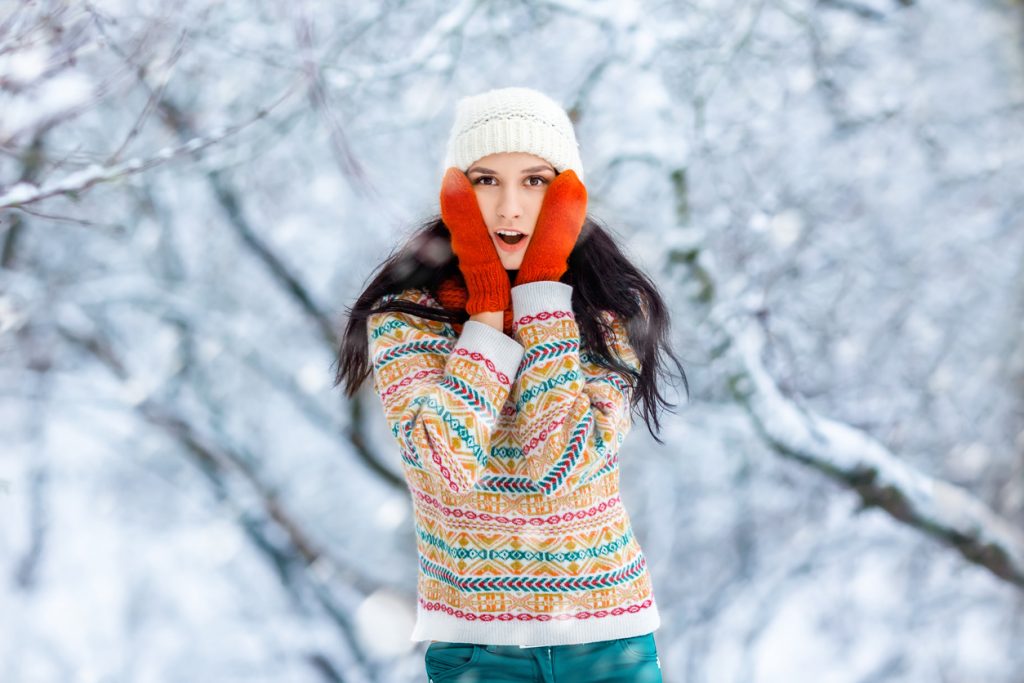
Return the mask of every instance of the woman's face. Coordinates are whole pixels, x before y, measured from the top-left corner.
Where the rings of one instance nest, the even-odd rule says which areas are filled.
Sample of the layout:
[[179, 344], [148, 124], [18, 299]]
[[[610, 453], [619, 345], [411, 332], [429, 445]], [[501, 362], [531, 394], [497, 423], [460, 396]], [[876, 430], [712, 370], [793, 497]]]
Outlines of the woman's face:
[[[504, 268], [508, 270], [518, 270], [527, 246], [532, 237], [543, 199], [549, 185], [554, 180], [556, 173], [552, 165], [543, 158], [527, 153], [514, 152], [492, 154], [481, 158], [471, 164], [466, 173], [474, 188], [481, 213]], [[525, 234], [516, 244], [508, 244], [499, 237], [498, 232], [507, 230]]]

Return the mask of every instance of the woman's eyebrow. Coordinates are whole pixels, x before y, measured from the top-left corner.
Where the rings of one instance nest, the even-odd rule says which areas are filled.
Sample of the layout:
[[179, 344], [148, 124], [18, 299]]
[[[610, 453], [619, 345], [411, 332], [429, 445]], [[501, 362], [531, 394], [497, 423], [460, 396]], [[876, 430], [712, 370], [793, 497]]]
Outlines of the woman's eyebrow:
[[[523, 174], [533, 173], [546, 170], [554, 172], [554, 169], [548, 165], [539, 165], [524, 169], [520, 172]], [[493, 170], [477, 166], [470, 169], [467, 173], [477, 172], [482, 173], [487, 173], [497, 175], [498, 173]]]

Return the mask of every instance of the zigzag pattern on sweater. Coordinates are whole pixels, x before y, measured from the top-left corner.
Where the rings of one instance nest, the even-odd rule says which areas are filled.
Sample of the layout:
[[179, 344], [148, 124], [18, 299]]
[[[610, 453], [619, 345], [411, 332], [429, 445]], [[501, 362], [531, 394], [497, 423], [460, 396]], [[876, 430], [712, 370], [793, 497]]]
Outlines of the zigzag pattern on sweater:
[[519, 374], [521, 374], [535, 364], [541, 362], [554, 359], [568, 353], [578, 352], [579, 348], [579, 339], [571, 339], [569, 340], [560, 340], [552, 342], [539, 344], [533, 347], [524, 355], [519, 368]]
[[[501, 625], [528, 625], [534, 643], [561, 641], [559, 625], [571, 622], [584, 639], [600, 640], [647, 632], [659, 622], [648, 566], [619, 495], [619, 450], [631, 425], [632, 386], [628, 376], [606, 368], [581, 347], [579, 329], [561, 283], [531, 285], [533, 292], [551, 292], [551, 305], [516, 311], [512, 338], [479, 323], [467, 322], [458, 335], [450, 325], [402, 312], [375, 313], [367, 321], [374, 382], [391, 432], [399, 448], [400, 460], [413, 503], [418, 561], [416, 639], [447, 639], [485, 643], [514, 637]], [[608, 314], [608, 348], [635, 371], [640, 369], [623, 324]], [[430, 293], [416, 289], [387, 297], [441, 307]]]
[[566, 592], [608, 589], [632, 580], [642, 573], [646, 566], [646, 558], [641, 555], [629, 564], [616, 570], [593, 575], [570, 577], [504, 576], [495, 576], [466, 578], [443, 566], [421, 558], [421, 568], [425, 575], [465, 592], [483, 592], [506, 591], [529, 592]]
[[575, 562], [589, 558], [594, 558], [613, 554], [626, 547], [633, 537], [632, 529], [627, 530], [623, 535], [604, 544], [577, 550], [556, 552], [545, 550], [534, 551], [505, 548], [464, 548], [448, 544], [440, 535], [430, 534], [417, 525], [417, 533], [421, 540], [443, 552], [449, 557], [456, 560], [536, 561], [550, 563], [560, 563]]
[[565, 372], [551, 377], [545, 378], [524, 391], [520, 396], [516, 406], [517, 410], [521, 409], [525, 404], [530, 402], [537, 398], [538, 396], [558, 387], [580, 379], [580, 373], [575, 370], [568, 370]]
[[[420, 396], [412, 399], [412, 405], [425, 405], [434, 410], [444, 423], [452, 429], [463, 441], [463, 446], [471, 452], [476, 460], [482, 464], [486, 462], [486, 453], [474, 439], [472, 432], [467, 428], [464, 422], [457, 417], [442, 404], [431, 396]], [[406, 444], [409, 448], [414, 450], [415, 448], [410, 439]], [[411, 424], [408, 429], [407, 434], [411, 435]]]

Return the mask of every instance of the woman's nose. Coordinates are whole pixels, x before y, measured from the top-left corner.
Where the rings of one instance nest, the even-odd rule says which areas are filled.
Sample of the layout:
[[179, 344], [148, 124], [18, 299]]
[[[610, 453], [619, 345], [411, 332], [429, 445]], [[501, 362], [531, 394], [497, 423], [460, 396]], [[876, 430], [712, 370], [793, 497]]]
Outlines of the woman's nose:
[[522, 203], [515, 189], [503, 190], [497, 209], [499, 216], [504, 219], [514, 219], [519, 217], [522, 212]]

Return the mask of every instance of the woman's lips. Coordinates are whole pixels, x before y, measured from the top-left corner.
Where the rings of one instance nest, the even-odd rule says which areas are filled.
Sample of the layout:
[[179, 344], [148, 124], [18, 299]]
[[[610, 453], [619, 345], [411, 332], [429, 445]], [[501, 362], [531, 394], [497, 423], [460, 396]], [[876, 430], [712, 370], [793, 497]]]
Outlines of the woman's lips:
[[524, 248], [530, 239], [529, 234], [516, 244], [509, 244], [504, 242], [496, 233], [492, 234], [492, 239], [497, 247], [499, 249], [505, 252], [512, 253], [516, 252]]

